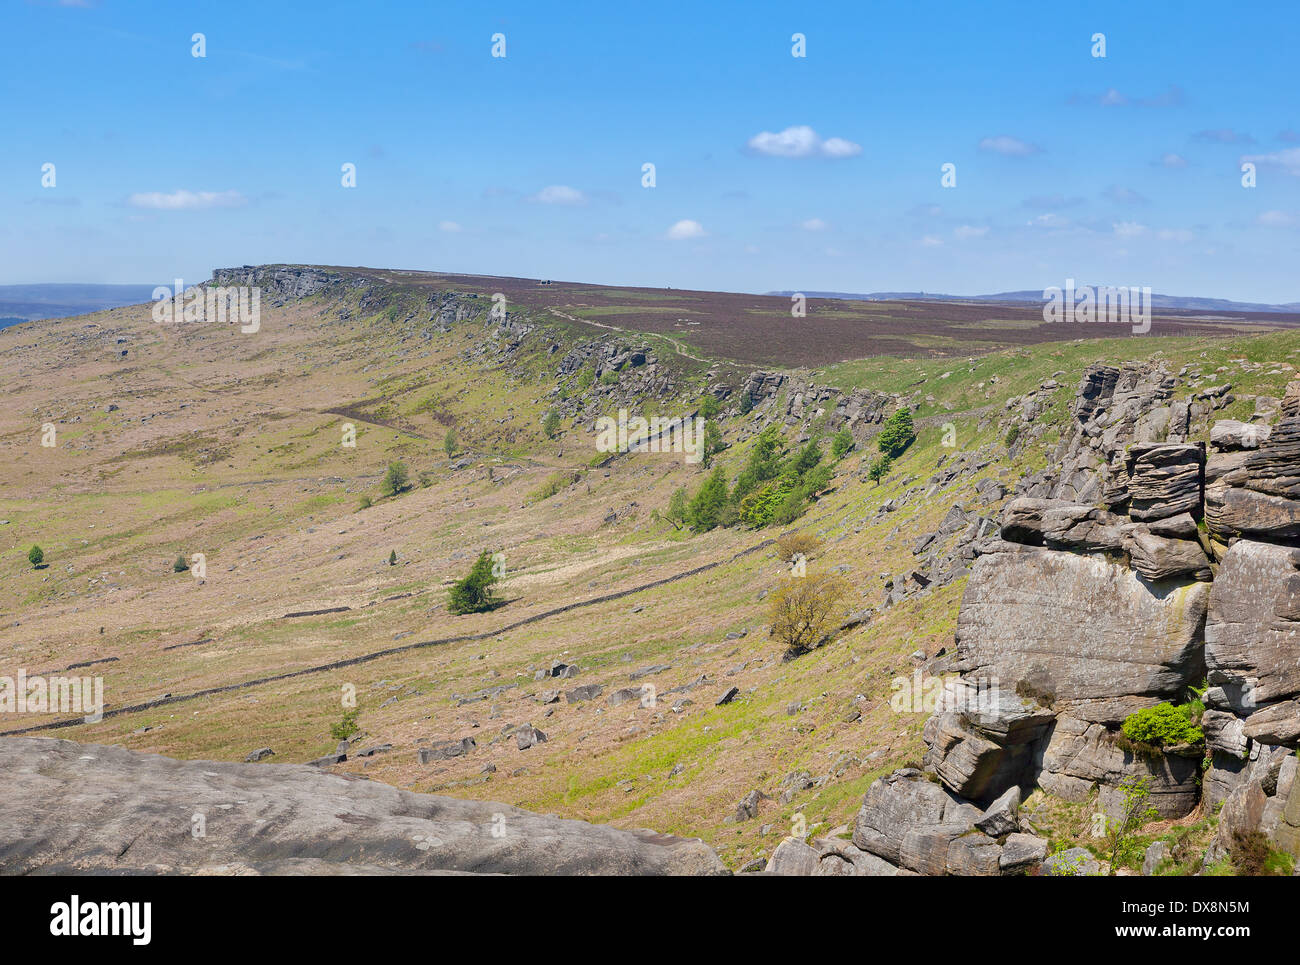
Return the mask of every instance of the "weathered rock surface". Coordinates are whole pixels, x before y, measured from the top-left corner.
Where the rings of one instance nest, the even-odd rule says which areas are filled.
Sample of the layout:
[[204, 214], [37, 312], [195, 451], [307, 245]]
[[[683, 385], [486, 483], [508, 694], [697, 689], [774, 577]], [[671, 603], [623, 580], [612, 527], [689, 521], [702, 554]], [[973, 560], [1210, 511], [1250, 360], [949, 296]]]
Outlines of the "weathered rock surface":
[[1126, 567], [1099, 558], [1041, 549], [1021, 548], [1015, 552], [992, 552], [980, 557], [971, 572], [958, 617], [956, 668], [967, 677], [997, 679], [1002, 690], [1014, 690], [1020, 682], [1040, 678], [1051, 692], [1055, 709], [1083, 720], [1117, 724], [1136, 709], [1181, 696], [1188, 684], [1198, 682], [1202, 671], [1201, 638], [1210, 589], [1205, 583], [1147, 582]]
[[1189, 813], [1198, 802], [1201, 753], [1193, 751], [1186, 755], [1169, 753], [1146, 756], [1122, 749], [1116, 742], [1115, 733], [1102, 725], [1061, 716], [1057, 720], [1048, 743], [1042, 750], [1039, 784], [1046, 791], [1067, 801], [1084, 801], [1095, 787], [1100, 786], [1099, 804], [1106, 813], [1117, 819], [1122, 816], [1122, 793], [1119, 784], [1127, 778], [1147, 779], [1151, 804], [1162, 818], [1177, 818]]
[[[1252, 722], [1272, 704], [1282, 702], [1271, 716], [1263, 717], [1273, 734], [1279, 726], [1294, 731], [1300, 730], [1300, 711], [1290, 700], [1300, 694], [1300, 549], [1239, 538], [1227, 552], [1211, 592], [1205, 634], [1206, 661], [1209, 687], [1207, 704], [1218, 709], [1229, 710], [1246, 720], [1246, 736], [1251, 737]], [[1286, 741], [1264, 741], [1294, 744], [1294, 736]]]
[[[0, 873], [429, 874], [458, 872], [545, 875], [725, 874], [717, 855], [700, 841], [541, 816], [503, 804], [412, 793], [376, 782], [327, 774], [299, 765], [181, 761], [115, 747], [39, 738], [0, 738], [0, 770], [7, 778], [0, 786]], [[206, 835], [197, 839], [190, 833], [194, 814], [205, 815]]]

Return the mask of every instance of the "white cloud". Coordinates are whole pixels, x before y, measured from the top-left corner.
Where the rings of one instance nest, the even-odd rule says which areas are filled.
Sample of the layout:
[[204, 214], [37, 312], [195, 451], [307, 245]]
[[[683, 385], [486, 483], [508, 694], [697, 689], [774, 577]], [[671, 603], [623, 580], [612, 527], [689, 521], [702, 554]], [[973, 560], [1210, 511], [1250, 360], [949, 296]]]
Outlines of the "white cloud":
[[688, 219], [684, 219], [677, 222], [669, 228], [665, 236], [668, 240], [686, 240], [704, 237], [706, 233], [703, 227], [699, 222]]
[[563, 185], [551, 185], [544, 188], [530, 199], [540, 203], [576, 206], [585, 204], [587, 200], [583, 192], [577, 189]]
[[979, 226], [961, 225], [954, 229], [953, 233], [956, 238], [964, 240], [983, 237], [988, 233], [989, 229], [985, 226]]
[[1268, 154], [1243, 156], [1241, 160], [1245, 162], [1250, 162], [1280, 169], [1293, 176], [1300, 176], [1300, 148], [1290, 148]]
[[238, 207], [247, 204], [247, 200], [239, 191], [231, 190], [220, 192], [201, 191], [195, 192], [181, 189], [171, 193], [153, 192], [136, 193], [129, 196], [128, 202], [132, 207], [162, 210], [191, 210], [221, 207]]
[[1291, 214], [1287, 212], [1275, 209], [1263, 212], [1256, 219], [1257, 223], [1263, 226], [1270, 227], [1291, 227], [1297, 223], [1297, 219]]
[[462, 226], [456, 222], [448, 220], [440, 221], [439, 228], [440, 231], [451, 233], [457, 233], [462, 230]]
[[1162, 229], [1156, 233], [1159, 240], [1182, 242], [1189, 242], [1195, 239], [1194, 233], [1188, 229]]
[[801, 158], [818, 156], [834, 159], [853, 157], [863, 152], [860, 145], [842, 138], [834, 137], [823, 140], [810, 126], [791, 126], [778, 133], [764, 131], [749, 139], [747, 146], [750, 151], [767, 156], [793, 158]]
[[812, 232], [817, 232], [826, 230], [829, 226], [827, 222], [819, 218], [814, 217], [803, 221], [800, 226], [805, 230]]
[[1027, 223], [1032, 227], [1054, 228], [1062, 228], [1067, 226], [1071, 223], [1070, 219], [1064, 217], [1054, 212], [1047, 212], [1037, 216]]
[[1182, 156], [1172, 152], [1168, 152], [1163, 155], [1160, 162], [1164, 167], [1171, 168], [1185, 168], [1188, 162]]
[[920, 244], [925, 247], [938, 247], [943, 245], [943, 241], [938, 237], [931, 235], [927, 235], [921, 238]]
[[1138, 237], [1144, 235], [1148, 230], [1146, 226], [1136, 222], [1125, 221], [1116, 223], [1113, 226], [1114, 233], [1120, 237]]
[[979, 149], [1008, 156], [1023, 157], [1038, 153], [1042, 150], [1036, 145], [1013, 137], [1002, 135], [1003, 136], [987, 137], [981, 139], [978, 145]]

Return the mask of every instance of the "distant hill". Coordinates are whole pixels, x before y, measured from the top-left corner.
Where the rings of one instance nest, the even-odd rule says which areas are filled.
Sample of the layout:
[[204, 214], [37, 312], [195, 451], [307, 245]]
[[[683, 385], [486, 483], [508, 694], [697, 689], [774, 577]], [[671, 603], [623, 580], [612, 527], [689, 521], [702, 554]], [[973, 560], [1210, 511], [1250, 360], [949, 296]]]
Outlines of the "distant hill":
[[[805, 291], [801, 293], [808, 297], [871, 301], [944, 301], [994, 303], [1019, 303], [1024, 302], [1041, 303], [1043, 299], [1042, 290], [1020, 290], [989, 294], [964, 296], [919, 292], [888, 292], [852, 293], [821, 291]], [[1260, 312], [1293, 313], [1300, 311], [1300, 302], [1281, 304], [1248, 303], [1216, 298], [1168, 295], [1152, 293], [1152, 308], [1166, 311], [1243, 312]], [[788, 296], [795, 294], [793, 290], [766, 293], [771, 295]]]
[[72, 316], [150, 301], [155, 286], [130, 284], [66, 284], [52, 283], [0, 286], [0, 329], [23, 321]]

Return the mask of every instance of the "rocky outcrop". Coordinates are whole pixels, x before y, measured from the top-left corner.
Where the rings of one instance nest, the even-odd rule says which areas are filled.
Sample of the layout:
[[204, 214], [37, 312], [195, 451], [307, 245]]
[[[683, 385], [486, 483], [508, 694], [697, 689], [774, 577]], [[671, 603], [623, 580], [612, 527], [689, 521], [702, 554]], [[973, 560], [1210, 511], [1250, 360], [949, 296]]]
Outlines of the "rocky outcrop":
[[[1300, 745], [1300, 381], [1288, 390], [1277, 427], [1226, 421], [1210, 428], [1205, 417], [1232, 400], [1229, 386], [1211, 387], [1182, 402], [1172, 398], [1178, 380], [1151, 366], [1096, 367], [1085, 372], [1058, 453], [1058, 466], [1022, 480], [1019, 495], [1004, 508], [999, 538], [981, 543], [958, 614], [955, 655], [949, 666], [963, 675], [924, 727], [925, 772], [901, 770], [868, 788], [854, 831], [854, 847], [896, 868], [926, 874], [987, 874], [1030, 870], [1052, 875], [1099, 872], [1087, 851], [1046, 857], [1046, 844], [1019, 828], [1011, 802], [1035, 786], [1068, 801], [1096, 798], [1102, 810], [1119, 817], [1125, 781], [1143, 778], [1160, 817], [1181, 818], [1200, 804], [1224, 807], [1212, 858], [1229, 855], [1242, 833], [1262, 832], [1273, 845], [1300, 856], [1300, 785], [1294, 748]], [[1181, 703], [1205, 679], [1204, 746], [1142, 748], [1123, 738], [1119, 727], [1130, 713], [1163, 702]], [[974, 706], [960, 701], [962, 689], [983, 695]], [[1193, 432], [1206, 432], [1211, 446], [1189, 440]]]
[[449, 873], [561, 875], [718, 874], [726, 870], [704, 843], [641, 830], [633, 831], [534, 814], [504, 804], [418, 794], [368, 780], [326, 774], [302, 765], [244, 764], [176, 760], [115, 747], [36, 738], [0, 738], [0, 771], [7, 776], [0, 789], [0, 874], [90, 874], [161, 873], [195, 874], [432, 874]]
[[341, 291], [347, 288], [363, 288], [373, 283], [361, 276], [343, 274], [312, 266], [274, 265], [246, 266], [236, 268], [214, 269], [210, 284], [219, 287], [259, 287], [270, 305], [282, 305], [291, 301], [327, 292]]
[[1133, 570], [1099, 556], [1023, 547], [981, 555], [972, 571], [958, 616], [956, 668], [970, 678], [996, 680], [1006, 690], [1031, 685], [1035, 691], [1050, 693], [1054, 708], [1082, 720], [1115, 725], [1140, 708], [1178, 697], [1202, 676], [1201, 639], [1210, 588], [1201, 582], [1148, 582]]
[[790, 429], [807, 431], [816, 419], [821, 430], [834, 432], [847, 427], [859, 443], [873, 434], [883, 420], [892, 397], [867, 389], [859, 388], [846, 392], [835, 386], [819, 385], [804, 377], [778, 372], [755, 371], [750, 373], [734, 396], [736, 402], [735, 415], [752, 409], [752, 427], [741, 432], [742, 441], [752, 431], [760, 431], [768, 425], [778, 424]]

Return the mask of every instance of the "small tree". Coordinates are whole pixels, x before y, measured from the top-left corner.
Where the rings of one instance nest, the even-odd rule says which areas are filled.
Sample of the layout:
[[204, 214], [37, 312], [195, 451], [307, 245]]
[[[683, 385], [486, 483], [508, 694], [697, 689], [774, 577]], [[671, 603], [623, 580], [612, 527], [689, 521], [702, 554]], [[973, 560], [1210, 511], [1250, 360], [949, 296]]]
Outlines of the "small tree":
[[183, 554], [177, 557], [173, 564], [173, 573], [180, 573], [185, 572], [189, 568], [186, 560]]
[[359, 511], [370, 508], [372, 505], [372, 501], [368, 494], [363, 494], [360, 498], [358, 504], [357, 511]]
[[449, 611], [457, 615], [487, 611], [495, 607], [499, 602], [492, 591], [492, 586], [499, 580], [494, 571], [492, 555], [484, 549], [474, 564], [469, 574], [451, 587], [449, 599]]
[[707, 531], [717, 527], [721, 521], [722, 511], [728, 499], [727, 479], [722, 468], [717, 466], [712, 472], [693, 499], [689, 502], [686, 512], [686, 521], [694, 530]]
[[868, 478], [878, 486], [883, 478], [888, 474], [892, 465], [892, 459], [884, 454], [875, 459], [869, 464], [868, 471]]
[[783, 660], [790, 660], [807, 653], [826, 642], [843, 621], [848, 585], [840, 576], [822, 573], [793, 578], [786, 581], [771, 595], [769, 607], [770, 634], [787, 647]]
[[715, 417], [720, 410], [720, 405], [716, 397], [711, 394], [706, 394], [701, 397], [698, 408], [698, 415], [706, 419], [711, 419]]
[[542, 425], [543, 430], [548, 438], [553, 438], [558, 432], [560, 427], [561, 421], [559, 414], [554, 410], [549, 410], [543, 420]]
[[27, 555], [30, 564], [35, 568], [40, 567], [44, 560], [44, 554], [42, 549], [37, 545], [33, 545]]
[[905, 407], [898, 410], [889, 417], [878, 437], [878, 449], [884, 454], [897, 459], [916, 437], [910, 409]]
[[776, 543], [777, 557], [785, 563], [791, 563], [798, 557], [809, 559], [816, 555], [823, 545], [822, 541], [813, 533], [805, 531], [790, 531], [779, 536]]
[[393, 496], [408, 488], [408, 470], [403, 462], [394, 462], [389, 465], [381, 483], [380, 491], [383, 496]]
[[752, 397], [747, 391], [742, 393], [739, 406], [739, 410], [741, 415], [748, 414], [754, 407], [754, 402]]
[[449, 459], [453, 457], [458, 449], [458, 443], [454, 427], [449, 427], [444, 437], [444, 451]]
[[1115, 875], [1117, 867], [1133, 863], [1143, 851], [1136, 839], [1136, 832], [1143, 825], [1159, 817], [1156, 809], [1148, 806], [1148, 800], [1150, 795], [1149, 778], [1128, 777], [1122, 780], [1118, 786], [1123, 795], [1120, 820], [1109, 820], [1106, 839], [1110, 852], [1110, 875]]
[[388, 565], [393, 566], [397, 563], [397, 557], [394, 549], [390, 554], [388, 561]]
[[684, 487], [675, 488], [670, 500], [663, 517], [673, 524], [675, 529], [679, 529], [685, 524], [687, 512], [687, 495]]
[[344, 712], [339, 722], [331, 725], [331, 735], [337, 741], [347, 740], [360, 731], [358, 721], [359, 709], [352, 709]]
[[847, 427], [837, 432], [832, 440], [831, 452], [833, 457], [837, 460], [841, 459], [854, 447], [854, 439]]

